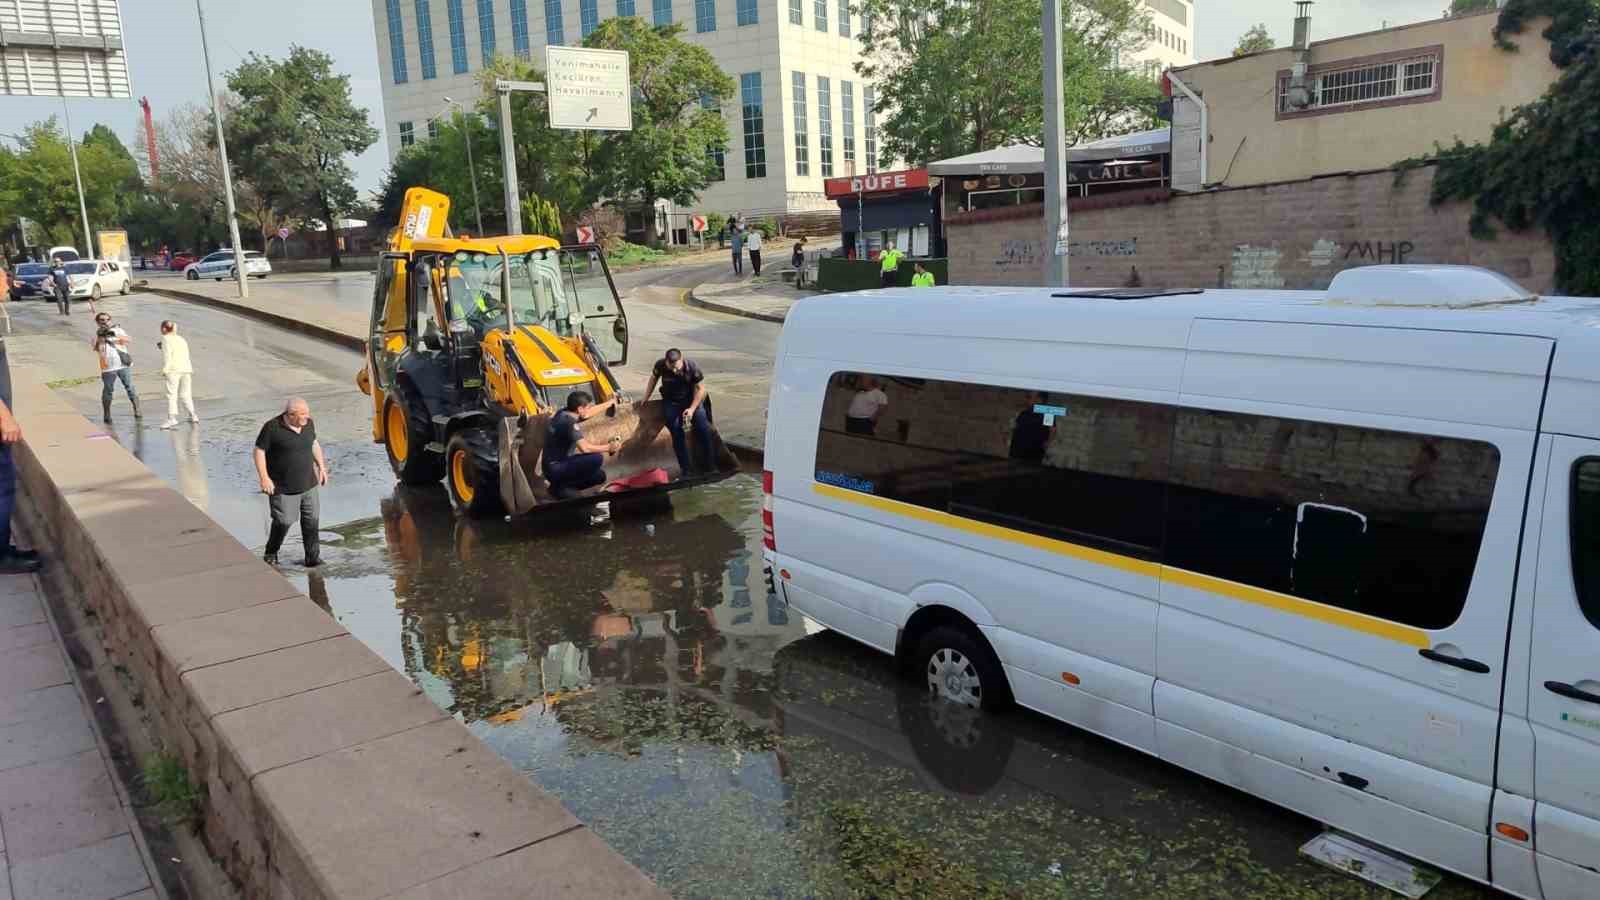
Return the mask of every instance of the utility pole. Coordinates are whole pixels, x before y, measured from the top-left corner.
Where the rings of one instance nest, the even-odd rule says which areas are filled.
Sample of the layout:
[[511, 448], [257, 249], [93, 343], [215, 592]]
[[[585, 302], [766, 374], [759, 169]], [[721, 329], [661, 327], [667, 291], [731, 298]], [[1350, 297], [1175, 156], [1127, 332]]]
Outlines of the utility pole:
[[75, 178], [85, 238], [84, 259], [98, 259], [99, 255], [95, 246], [87, 214], [86, 205], [75, 141], [70, 120], [70, 114], [65, 95], [63, 95], [63, 110], [67, 141]]
[[485, 236], [481, 215], [477, 176], [473, 158], [470, 125], [471, 116], [463, 105], [449, 97], [444, 97], [444, 103], [456, 107], [463, 115], [463, 131], [466, 154], [472, 188], [478, 237]]
[[[249, 298], [248, 282], [236, 213], [230, 166], [227, 154], [222, 120], [209, 55], [205, 18], [202, 0], [196, 0], [204, 60], [224, 184], [227, 215], [234, 258], [238, 294], [239, 298]], [[330, 240], [337, 240], [335, 221], [327, 224]]]
[[1044, 0], [1042, 21], [1043, 41], [1043, 70], [1046, 242], [1044, 284], [1050, 287], [1067, 287], [1070, 282], [1069, 259], [1069, 216], [1066, 192], [1068, 183], [1064, 130], [1065, 111], [1062, 85], [1063, 53], [1061, 45], [1061, 0]]

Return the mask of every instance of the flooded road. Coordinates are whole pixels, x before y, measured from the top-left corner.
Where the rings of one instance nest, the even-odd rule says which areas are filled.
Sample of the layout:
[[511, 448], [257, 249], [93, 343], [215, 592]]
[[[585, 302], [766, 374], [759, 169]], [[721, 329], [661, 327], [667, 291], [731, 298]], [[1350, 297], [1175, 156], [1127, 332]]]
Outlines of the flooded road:
[[[120, 412], [112, 433], [250, 547], [263, 543], [265, 510], [247, 461], [255, 431], [291, 391], [309, 398], [334, 476], [323, 505], [326, 568], [309, 572], [286, 565], [286, 575], [506, 759], [553, 793], [620, 852], [678, 897], [1384, 897], [1377, 889], [1298, 859], [1297, 847], [1320, 830], [1314, 823], [1096, 737], [1022, 711], [989, 716], [928, 700], [897, 674], [890, 659], [807, 624], [768, 590], [760, 556], [760, 483], [748, 475], [673, 496], [669, 503], [616, 510], [611, 522], [478, 523], [455, 518], [442, 488], [398, 488], [368, 430], [369, 406], [351, 383], [357, 355], [190, 305], [138, 296], [106, 303], [145, 346], [161, 317], [179, 318], [195, 352], [200, 428], [160, 432], [155, 378], [138, 376], [148, 413], [141, 427]], [[55, 320], [40, 307], [13, 311], [12, 357], [54, 368], [61, 391], [89, 415], [98, 415], [98, 383], [80, 382], [89, 319]], [[1480, 897], [1476, 887], [1447, 880], [1430, 897]]]

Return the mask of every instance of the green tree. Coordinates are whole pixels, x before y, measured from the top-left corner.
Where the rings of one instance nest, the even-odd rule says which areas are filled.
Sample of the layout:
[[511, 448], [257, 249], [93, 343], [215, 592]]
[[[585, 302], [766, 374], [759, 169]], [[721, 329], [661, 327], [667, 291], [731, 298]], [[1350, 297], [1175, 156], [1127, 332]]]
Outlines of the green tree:
[[1238, 57], [1253, 53], [1270, 50], [1276, 48], [1276, 43], [1269, 33], [1267, 27], [1264, 23], [1258, 23], [1250, 28], [1241, 36], [1232, 52], [1232, 56]]
[[[985, 150], [1011, 143], [1040, 143], [1043, 135], [1041, 0], [862, 0], [862, 58], [855, 70], [878, 85], [876, 105], [885, 156], [919, 163]], [[1159, 89], [1148, 73], [1123, 67], [1122, 62], [1145, 47], [1148, 16], [1139, 0], [1070, 0], [1064, 6], [1062, 87], [1066, 109], [1065, 130], [1070, 143], [1127, 130], [1147, 120], [1159, 101]]]
[[660, 198], [682, 205], [691, 204], [720, 173], [707, 148], [726, 149], [729, 134], [719, 107], [733, 96], [734, 80], [720, 69], [707, 49], [681, 39], [683, 25], [652, 26], [635, 17], [619, 17], [606, 20], [584, 40], [587, 47], [628, 51], [633, 91], [633, 131], [607, 133], [591, 150], [580, 145], [580, 158], [589, 175], [586, 193], [609, 202], [637, 204], [646, 208], [647, 243], [660, 244], [657, 217], [651, 212]]
[[1468, 14], [1497, 8], [1499, 0], [1452, 0], [1449, 12], [1453, 16]]
[[[227, 76], [229, 88], [240, 100], [228, 112], [225, 124], [231, 161], [244, 180], [249, 182], [273, 211], [303, 222], [320, 221], [330, 229], [358, 200], [348, 156], [362, 153], [378, 139], [378, 132], [369, 124], [367, 110], [353, 105], [349, 76], [334, 73], [332, 57], [320, 51], [292, 45], [286, 60], [252, 54]], [[337, 241], [330, 241], [330, 267], [342, 267]]]

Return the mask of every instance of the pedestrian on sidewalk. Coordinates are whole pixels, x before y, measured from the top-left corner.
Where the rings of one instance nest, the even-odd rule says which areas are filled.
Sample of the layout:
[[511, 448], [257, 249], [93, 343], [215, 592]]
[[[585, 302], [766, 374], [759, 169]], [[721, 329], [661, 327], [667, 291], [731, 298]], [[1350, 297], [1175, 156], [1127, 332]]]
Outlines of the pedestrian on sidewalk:
[[39, 571], [42, 563], [36, 551], [19, 549], [11, 543], [11, 519], [15, 504], [16, 484], [15, 464], [13, 455], [14, 447], [21, 440], [22, 432], [13, 414], [13, 394], [4, 338], [0, 336], [0, 574], [26, 574]]
[[747, 244], [751, 260], [752, 272], [755, 277], [760, 277], [762, 261], [761, 257], [763, 233], [759, 227], [752, 227]]
[[931, 272], [927, 271], [921, 262], [914, 263], [914, 273], [911, 282], [911, 287], [916, 288], [936, 286], [936, 281], [935, 277]]
[[688, 477], [695, 472], [694, 459], [687, 442], [685, 431], [691, 429], [710, 469], [715, 469], [716, 461], [714, 453], [710, 420], [704, 407], [706, 396], [703, 373], [697, 365], [683, 356], [680, 350], [674, 348], [666, 351], [663, 358], [655, 364], [643, 397], [648, 401], [659, 380], [666, 421], [680, 469], [680, 477]]
[[60, 257], [55, 257], [52, 261], [50, 275], [60, 315], [70, 315], [70, 282], [63, 262]]
[[161, 429], [173, 429], [178, 423], [179, 402], [181, 398], [190, 423], [198, 422], [192, 395], [192, 376], [193, 370], [187, 340], [176, 333], [176, 323], [170, 319], [161, 323], [162, 340], [157, 343], [163, 354], [163, 364], [161, 372], [165, 380], [168, 415], [167, 420], [161, 425]]
[[743, 254], [744, 236], [740, 225], [737, 219], [730, 225], [733, 266], [736, 275], [743, 275]]
[[268, 538], [263, 557], [268, 564], [277, 565], [280, 548], [294, 521], [298, 517], [305, 554], [303, 565], [310, 568], [321, 565], [319, 549], [319, 487], [327, 484], [328, 474], [324, 457], [306, 400], [296, 397], [288, 400], [282, 414], [266, 422], [258, 434], [253, 455], [261, 491], [268, 496], [270, 515]]
[[130, 402], [135, 420], [143, 419], [138, 398], [133, 386], [131, 373], [132, 357], [128, 350], [129, 338], [125, 330], [114, 324], [109, 313], [97, 313], [95, 318], [96, 326], [96, 335], [91, 343], [99, 358], [101, 372], [103, 420], [107, 423], [112, 422], [111, 407], [115, 385], [120, 381]]

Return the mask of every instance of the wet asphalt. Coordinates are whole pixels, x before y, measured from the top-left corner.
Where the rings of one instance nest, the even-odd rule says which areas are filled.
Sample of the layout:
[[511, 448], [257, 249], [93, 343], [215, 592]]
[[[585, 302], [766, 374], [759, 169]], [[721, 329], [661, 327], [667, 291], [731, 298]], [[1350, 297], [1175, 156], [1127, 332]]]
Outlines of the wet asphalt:
[[[399, 488], [370, 432], [370, 401], [354, 388], [357, 354], [189, 303], [136, 294], [102, 303], [134, 337], [136, 380], [146, 415], [136, 422], [119, 392], [110, 433], [250, 548], [264, 543], [266, 510], [248, 456], [256, 432], [290, 394], [308, 399], [333, 475], [323, 498], [324, 569], [284, 568], [284, 574], [505, 758], [554, 794], [630, 860], [679, 897], [1383, 897], [1385, 892], [1301, 860], [1296, 848], [1319, 832], [1317, 824], [1096, 737], [1024, 711], [985, 715], [927, 700], [884, 657], [802, 620], [768, 590], [760, 554], [760, 482], [747, 474], [640, 508], [617, 504], [611, 521], [472, 522], [454, 517], [442, 487]], [[98, 421], [99, 387], [86, 307], [63, 320], [42, 303], [12, 305], [11, 360], [45, 369], [57, 390]], [[164, 431], [155, 334], [164, 318], [177, 319], [193, 350], [201, 425]], [[1447, 880], [1431, 897], [1484, 896], [1475, 886]]]

